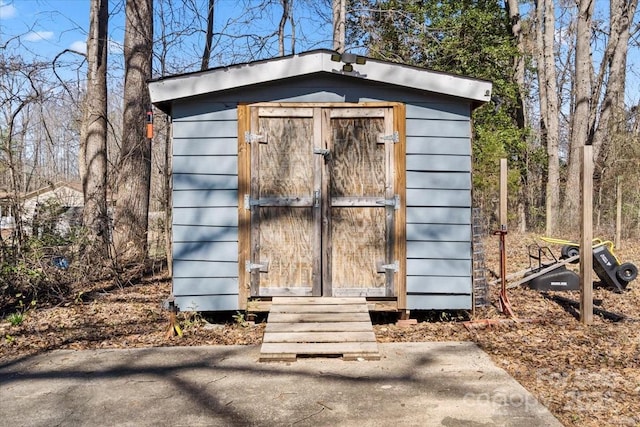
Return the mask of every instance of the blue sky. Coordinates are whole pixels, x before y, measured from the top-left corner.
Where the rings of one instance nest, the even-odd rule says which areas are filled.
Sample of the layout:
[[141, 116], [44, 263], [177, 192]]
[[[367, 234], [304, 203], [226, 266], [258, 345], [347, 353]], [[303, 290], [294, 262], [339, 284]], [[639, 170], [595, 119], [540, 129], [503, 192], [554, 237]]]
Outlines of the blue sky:
[[79, 50], [85, 50], [88, 22], [89, 2], [85, 0], [68, 0], [64, 1], [46, 0], [16, 0], [12, 1], [0, 0], [0, 39], [3, 44], [11, 37], [20, 36], [23, 50], [45, 58], [69, 48]]
[[[88, 26], [89, 8], [89, 0], [0, 0], [0, 47], [15, 37], [20, 38], [10, 42], [8, 51], [20, 53], [24, 56], [31, 55], [48, 62], [65, 49], [85, 51]], [[308, 6], [309, 1], [299, 0], [293, 3], [297, 8], [294, 13], [299, 21], [296, 29], [298, 42], [295, 51], [301, 51], [319, 47], [330, 48], [331, 26], [322, 22]], [[111, 0], [110, 35], [110, 56], [117, 70], [123, 35], [123, 0]], [[229, 32], [243, 33], [256, 32], [268, 33], [276, 29], [279, 10], [272, 9], [267, 11], [257, 11], [250, 21], [251, 28], [247, 28], [247, 23], [234, 23]], [[217, 0], [215, 30], [219, 31], [244, 5], [242, 3], [255, 5], [261, 2], [246, 0]], [[626, 96], [628, 105], [634, 105], [640, 101], [639, 77], [636, 65], [639, 61], [637, 49], [632, 48], [629, 55], [627, 92]], [[231, 58], [228, 54], [230, 50], [242, 49], [242, 42], [230, 39], [220, 39], [221, 49], [217, 58], [212, 59], [212, 66], [221, 65], [243, 61], [234, 58], [246, 59], [238, 56]], [[190, 58], [186, 61], [195, 64], [201, 52], [202, 41], [194, 39], [191, 43], [176, 48], [176, 53]], [[60, 60], [59, 66], [68, 65], [72, 70], [81, 62], [79, 56], [67, 55]], [[608, 2], [604, 0], [598, 0], [596, 4], [597, 8], [595, 18], [606, 19]], [[276, 54], [273, 40], [267, 52], [262, 53], [263, 57]], [[180, 5], [182, 1], [175, 1], [174, 4]], [[205, 0], [198, 0], [205, 5]], [[202, 37], [202, 34], [191, 37]]]
[[[32, 55], [44, 60], [50, 60], [65, 49], [85, 51], [89, 16], [89, 0], [0, 0], [0, 46], [13, 37], [18, 36], [20, 41], [14, 40], [9, 46], [24, 56]], [[251, 33], [267, 34], [276, 30], [281, 11], [276, 3], [267, 10], [253, 10], [251, 18], [247, 18], [246, 9], [256, 6], [262, 2], [247, 0], [216, 0], [214, 31], [224, 31], [225, 25], [229, 34]], [[294, 12], [297, 20], [301, 20], [296, 29], [296, 52], [319, 47], [331, 47], [331, 25], [319, 25], [319, 19], [308, 6], [309, 2], [299, 1]], [[110, 56], [114, 57], [121, 53], [124, 26], [123, 13], [124, 0], [111, 0], [109, 29], [110, 37]], [[231, 37], [221, 37], [217, 59], [212, 56], [211, 66], [226, 65], [234, 61], [224, 54], [224, 49], [229, 50], [241, 51], [243, 42]], [[184, 44], [175, 48], [175, 52], [195, 61], [201, 54], [203, 34], [200, 32], [190, 36]], [[275, 38], [271, 36], [268, 50], [262, 53], [262, 57], [277, 55], [277, 48], [274, 44]], [[176, 10], [186, 11], [181, 1], [173, 1]], [[200, 13], [204, 16], [205, 0], [197, 0], [201, 6]], [[196, 23], [195, 27], [204, 29], [204, 23]], [[158, 13], [159, 2], [155, 2], [156, 13]], [[238, 23], [238, 14], [245, 14]], [[159, 26], [159, 19], [156, 18], [155, 26]], [[250, 19], [250, 23], [242, 22], [243, 19]], [[182, 19], [186, 22], [191, 18], [187, 17]], [[156, 27], [156, 37], [160, 36]], [[286, 41], [287, 50], [290, 42]]]

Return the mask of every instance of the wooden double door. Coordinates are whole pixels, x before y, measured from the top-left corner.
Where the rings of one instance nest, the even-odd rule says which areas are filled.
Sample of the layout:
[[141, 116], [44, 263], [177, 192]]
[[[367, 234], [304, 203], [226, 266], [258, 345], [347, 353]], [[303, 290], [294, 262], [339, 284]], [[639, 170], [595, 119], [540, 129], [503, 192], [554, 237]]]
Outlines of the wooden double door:
[[244, 195], [244, 209], [250, 211], [249, 256], [245, 266], [252, 296], [277, 296], [288, 295], [393, 297], [396, 290], [394, 284], [400, 265], [396, 258], [397, 216], [401, 202], [397, 189], [396, 164], [399, 137], [394, 128], [394, 108], [382, 106], [290, 106], [279, 104], [250, 107], [250, 129], [245, 135], [245, 141], [249, 144], [250, 168], [249, 194]]

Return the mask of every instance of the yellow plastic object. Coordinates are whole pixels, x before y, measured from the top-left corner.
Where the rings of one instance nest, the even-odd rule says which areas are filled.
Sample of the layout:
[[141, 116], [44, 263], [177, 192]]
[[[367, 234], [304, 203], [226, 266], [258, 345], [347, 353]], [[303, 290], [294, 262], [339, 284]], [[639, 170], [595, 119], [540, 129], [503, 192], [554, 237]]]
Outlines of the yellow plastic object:
[[[614, 251], [614, 243], [611, 241], [604, 241], [599, 238], [594, 238], [592, 241], [592, 249], [601, 246], [607, 246], [610, 252], [614, 257], [620, 265], [620, 261], [617, 257]], [[554, 244], [574, 246], [579, 248], [580, 244], [567, 240], [541, 236], [540, 239], [548, 243]]]

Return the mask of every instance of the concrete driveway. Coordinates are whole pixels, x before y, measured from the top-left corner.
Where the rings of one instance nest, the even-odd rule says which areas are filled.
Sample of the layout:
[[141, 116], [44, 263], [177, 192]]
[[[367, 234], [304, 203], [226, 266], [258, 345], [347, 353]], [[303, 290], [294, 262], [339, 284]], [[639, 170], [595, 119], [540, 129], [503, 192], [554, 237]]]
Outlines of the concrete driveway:
[[474, 344], [467, 342], [438, 342], [434, 343], [398, 343], [380, 344], [381, 360], [345, 362], [339, 359], [321, 358], [300, 359], [293, 363], [258, 363], [259, 346], [239, 346], [175, 347], [119, 350], [56, 351], [9, 363], [0, 363], [0, 424], [17, 426], [366, 426], [561, 426], [559, 422], [528, 392], [503, 370], [495, 366], [487, 355]]

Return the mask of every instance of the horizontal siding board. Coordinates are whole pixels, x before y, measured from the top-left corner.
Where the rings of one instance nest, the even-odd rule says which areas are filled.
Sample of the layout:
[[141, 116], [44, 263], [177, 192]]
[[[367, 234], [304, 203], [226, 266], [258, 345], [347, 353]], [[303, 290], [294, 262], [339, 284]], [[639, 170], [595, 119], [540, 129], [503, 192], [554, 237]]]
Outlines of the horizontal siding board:
[[446, 207], [471, 207], [471, 192], [468, 190], [448, 190], [426, 189], [407, 189], [406, 193], [407, 203], [408, 206], [423, 206]]
[[172, 162], [172, 169], [173, 173], [213, 174], [226, 175], [234, 175], [238, 173], [238, 160], [235, 154], [230, 156], [174, 156]]
[[470, 114], [470, 110], [469, 105], [465, 103], [443, 102], [415, 102], [406, 106], [406, 118], [411, 119], [417, 118], [420, 119], [445, 120], [469, 120]]
[[210, 189], [233, 190], [238, 190], [238, 179], [237, 175], [200, 174], [196, 173], [173, 173], [173, 190], [205, 190]]
[[444, 137], [459, 137], [470, 138], [471, 134], [471, 126], [469, 120], [462, 120], [458, 121], [450, 120], [409, 119], [406, 120], [406, 134], [409, 136], [421, 136], [426, 135]]
[[237, 120], [237, 112], [236, 103], [231, 104], [220, 102], [205, 102], [198, 100], [175, 102], [172, 113], [172, 122], [176, 122], [200, 120]]
[[213, 278], [218, 277], [222, 278], [227, 277], [238, 277], [238, 262], [232, 262], [200, 261], [178, 260], [173, 260], [173, 278]]
[[174, 242], [173, 247], [173, 260], [180, 260], [207, 261], [217, 261], [230, 262], [238, 260], [238, 243], [225, 241], [213, 242], [201, 242]]
[[407, 223], [421, 223], [444, 224], [471, 224], [471, 207], [406, 207], [406, 219]]
[[406, 224], [406, 235], [407, 241], [429, 241], [452, 242], [471, 242], [471, 229], [470, 225], [452, 224]]
[[175, 304], [180, 311], [200, 311], [204, 312], [209, 311], [234, 311], [239, 309], [238, 300], [238, 294], [232, 294], [228, 295], [212, 295], [190, 296], [180, 296], [174, 297]]
[[424, 259], [452, 259], [467, 260], [471, 259], [471, 242], [454, 242], [432, 241], [428, 242], [420, 241], [407, 241], [406, 245], [407, 247], [407, 258]]
[[441, 295], [419, 294], [407, 294], [407, 308], [411, 310], [470, 310], [472, 307], [472, 295]]
[[410, 154], [406, 156], [406, 171], [446, 171], [457, 172], [455, 171], [467, 172], [471, 170], [471, 156], [459, 155], [437, 155], [415, 154]]
[[173, 292], [174, 296], [183, 295], [204, 295], [227, 294], [233, 294], [238, 292], [238, 278], [175, 278], [173, 281]]
[[217, 226], [238, 226], [238, 209], [235, 207], [226, 207], [208, 208], [197, 207], [193, 208], [173, 208], [173, 225], [194, 225]]
[[187, 121], [175, 122], [173, 125], [173, 138], [209, 138], [214, 136], [224, 138], [237, 138], [237, 120], [203, 120], [199, 121]]
[[238, 228], [234, 226], [213, 226], [191, 225], [174, 225], [172, 228], [173, 238], [173, 242], [238, 242]]
[[467, 172], [419, 172], [411, 171], [406, 173], [406, 178], [407, 188], [418, 189], [458, 189], [471, 190], [471, 174]]
[[438, 294], [471, 294], [472, 290], [472, 279], [468, 277], [428, 276], [409, 276], [407, 279], [407, 293], [416, 293], [429, 294], [433, 293]]
[[173, 153], [175, 156], [186, 155], [200, 155], [204, 156], [221, 155], [236, 155], [238, 150], [236, 138], [173, 138]]
[[439, 260], [423, 259], [407, 259], [407, 276], [440, 276], [463, 277], [471, 277], [471, 260], [459, 260], [443, 259]]
[[177, 208], [204, 207], [238, 207], [238, 194], [237, 190], [212, 190], [173, 190], [173, 205]]
[[414, 136], [406, 138], [406, 154], [432, 154], [471, 155], [471, 143], [469, 138], [452, 138], [423, 136]]

